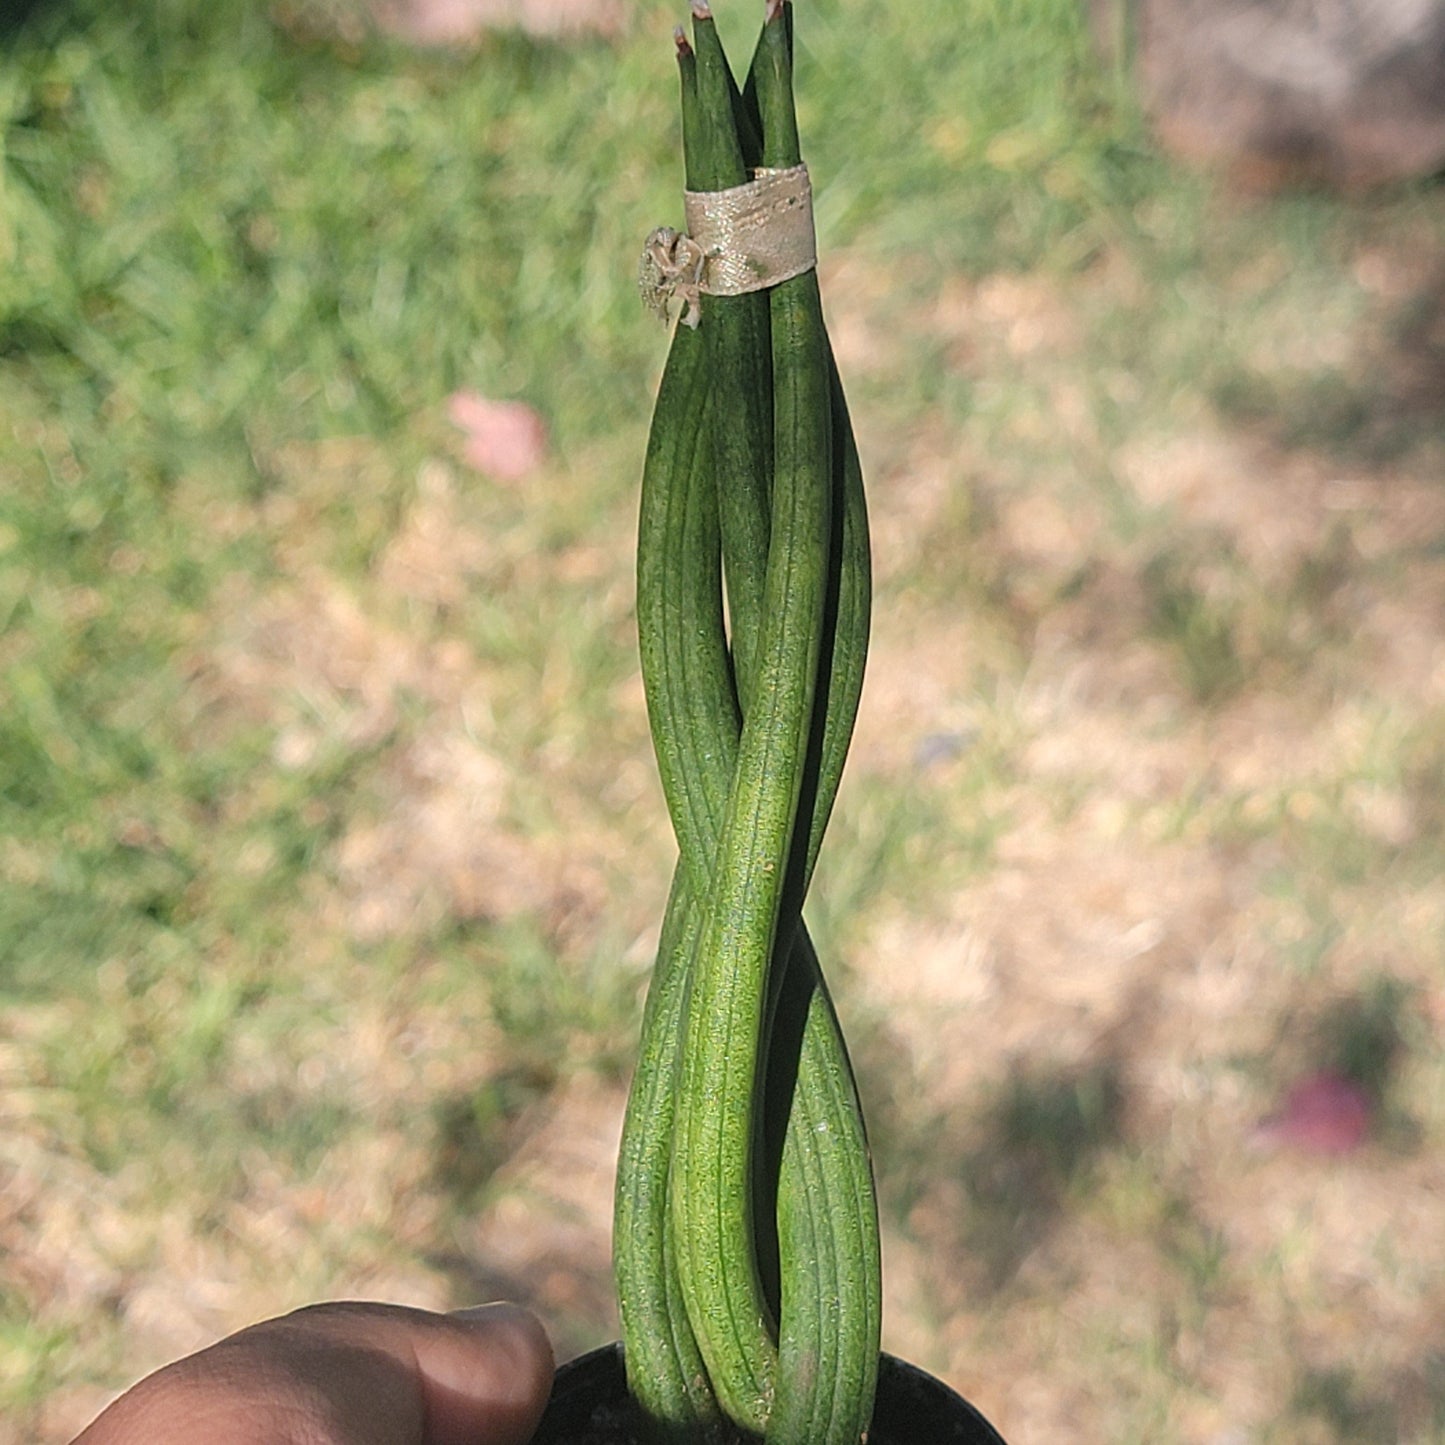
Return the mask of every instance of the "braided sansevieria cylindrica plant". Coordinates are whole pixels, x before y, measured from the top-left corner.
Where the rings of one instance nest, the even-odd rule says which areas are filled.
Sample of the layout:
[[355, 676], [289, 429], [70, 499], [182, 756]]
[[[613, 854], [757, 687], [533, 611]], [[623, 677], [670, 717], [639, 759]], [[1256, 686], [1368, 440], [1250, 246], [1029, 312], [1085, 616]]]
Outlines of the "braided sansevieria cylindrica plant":
[[[615, 1220], [615, 1265], [629, 1388], [661, 1439], [759, 1436], [776, 1445], [857, 1445], [870, 1422], [879, 1361], [880, 1281], [877, 1208], [861, 1113], [844, 1043], [801, 910], [846, 757], [862, 683], [870, 603], [869, 548], [861, 472], [811, 264], [768, 287], [715, 295], [707, 283], [708, 253], [688, 238], [654, 233], [654, 280], [689, 300], [662, 377], [644, 468], [638, 550], [638, 614], [643, 676], [658, 764], [680, 855], [668, 902], [620, 1153]], [[745, 87], [736, 85], [707, 5], [693, 3], [693, 42], [678, 34], [687, 189], [694, 200], [780, 174], [803, 176], [792, 90], [792, 16], [785, 0], [771, 0]]]

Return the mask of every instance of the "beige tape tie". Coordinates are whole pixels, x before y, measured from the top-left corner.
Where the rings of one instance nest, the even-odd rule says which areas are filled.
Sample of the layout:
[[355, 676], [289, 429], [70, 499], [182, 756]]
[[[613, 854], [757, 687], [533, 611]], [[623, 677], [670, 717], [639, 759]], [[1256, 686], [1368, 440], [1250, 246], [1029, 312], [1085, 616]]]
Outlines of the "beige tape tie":
[[758, 169], [749, 183], [716, 192], [684, 192], [686, 236], [662, 227], [649, 236], [639, 272], [639, 284], [645, 301], [666, 316], [667, 302], [676, 295], [687, 303], [683, 323], [696, 327], [699, 317], [699, 294], [738, 295], [769, 288], [816, 267], [816, 254], [811, 187], [805, 164], [783, 169]]
[[738, 295], [771, 287], [813, 268], [816, 264], [811, 188], [805, 164], [783, 170], [756, 170], [752, 182], [717, 192], [684, 192], [685, 216], [689, 235], [701, 247], [705, 258], [701, 288], [708, 295]]

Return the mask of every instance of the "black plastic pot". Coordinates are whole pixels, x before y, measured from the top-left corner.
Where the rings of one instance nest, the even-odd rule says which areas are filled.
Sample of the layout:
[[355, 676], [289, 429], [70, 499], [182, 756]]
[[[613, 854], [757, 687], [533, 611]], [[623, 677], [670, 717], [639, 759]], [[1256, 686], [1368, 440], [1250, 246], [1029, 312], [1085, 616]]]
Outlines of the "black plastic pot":
[[[580, 1356], [558, 1369], [547, 1409], [532, 1445], [647, 1445], [639, 1413], [627, 1391], [621, 1344], [611, 1344]], [[911, 1365], [885, 1354], [881, 1359], [874, 1415], [867, 1445], [1004, 1445], [1002, 1438], [970, 1404], [943, 1383]]]

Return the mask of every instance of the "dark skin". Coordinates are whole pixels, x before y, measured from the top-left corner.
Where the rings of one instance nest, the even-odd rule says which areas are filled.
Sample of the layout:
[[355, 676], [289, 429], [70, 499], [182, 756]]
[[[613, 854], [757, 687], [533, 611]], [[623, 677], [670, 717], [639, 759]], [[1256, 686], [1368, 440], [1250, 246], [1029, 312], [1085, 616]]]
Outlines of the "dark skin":
[[449, 1315], [374, 1303], [333, 1303], [314, 1306], [247, 1328], [146, 1377], [107, 1408], [72, 1445], [349, 1445], [523, 1445], [531, 1437], [545, 1405], [553, 1373], [553, 1353], [540, 1323], [519, 1306], [495, 1305]]

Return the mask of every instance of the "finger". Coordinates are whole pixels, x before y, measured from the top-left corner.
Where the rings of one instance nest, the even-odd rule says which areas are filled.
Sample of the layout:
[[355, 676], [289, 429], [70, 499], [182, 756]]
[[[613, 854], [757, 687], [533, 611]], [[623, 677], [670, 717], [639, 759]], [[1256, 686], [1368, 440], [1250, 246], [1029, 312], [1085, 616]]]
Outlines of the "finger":
[[485, 1445], [520, 1445], [529, 1438], [545, 1405], [553, 1368], [552, 1351], [540, 1324], [526, 1311], [504, 1304], [448, 1316], [369, 1302], [316, 1305], [247, 1329], [144, 1380], [85, 1432], [75, 1445], [177, 1445], [203, 1438], [213, 1445]]
[[[313, 1374], [348, 1380], [346, 1392], [335, 1391], [329, 1403], [340, 1410], [346, 1433], [337, 1437], [337, 1445], [389, 1445], [402, 1440], [420, 1445], [519, 1445], [530, 1437], [546, 1401], [553, 1371], [552, 1349], [536, 1317], [517, 1306], [498, 1304], [445, 1316], [399, 1306], [356, 1302], [313, 1305], [257, 1329], [274, 1329], [293, 1359], [314, 1360]], [[335, 1358], [338, 1351], [348, 1352], [345, 1361]], [[237, 1341], [258, 1332], [246, 1330]]]
[[[547, 1403], [555, 1370], [554, 1351], [543, 1327], [535, 1315], [515, 1305], [499, 1304], [459, 1312], [451, 1317], [464, 1323], [473, 1339], [467, 1360], [457, 1361], [441, 1352], [425, 1366], [428, 1390], [429, 1445], [476, 1445], [477, 1440], [490, 1438], [497, 1445], [513, 1445], [531, 1439]], [[491, 1418], [491, 1438], [484, 1435], [479, 1416], [479, 1403]], [[478, 1365], [478, 1353], [486, 1355], [486, 1372]], [[463, 1367], [455, 1374], [448, 1373], [457, 1362]]]
[[444, 1316], [406, 1310], [381, 1325], [386, 1338], [376, 1341], [404, 1362], [409, 1350], [416, 1366], [424, 1404], [424, 1445], [521, 1445], [532, 1436], [547, 1400], [554, 1369], [553, 1350], [536, 1316], [516, 1305], [497, 1304]]

